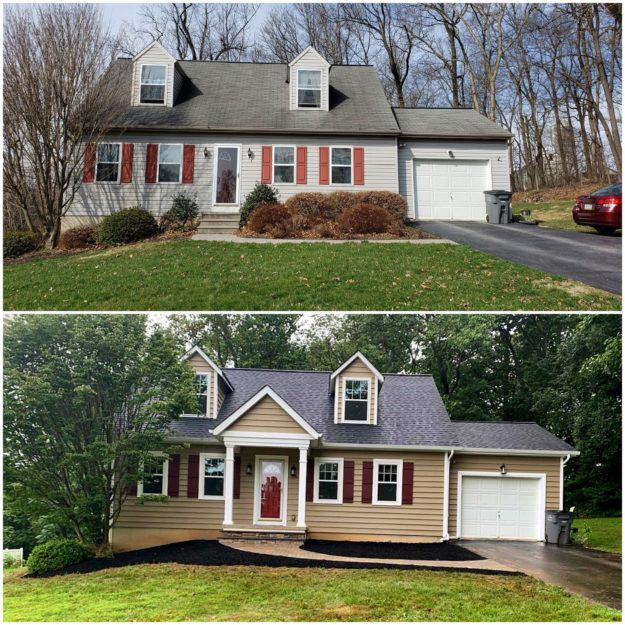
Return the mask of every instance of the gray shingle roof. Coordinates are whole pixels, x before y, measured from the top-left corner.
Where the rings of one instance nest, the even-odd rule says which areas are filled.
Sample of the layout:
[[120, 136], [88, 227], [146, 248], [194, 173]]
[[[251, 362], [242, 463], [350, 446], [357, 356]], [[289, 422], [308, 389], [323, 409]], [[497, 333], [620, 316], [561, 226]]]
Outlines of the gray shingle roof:
[[573, 451], [570, 446], [534, 423], [488, 422], [451, 422], [432, 376], [387, 374], [379, 392], [378, 425], [364, 425], [334, 424], [334, 396], [329, 394], [330, 372], [292, 371], [248, 369], [224, 369], [235, 390], [227, 393], [217, 419], [193, 418], [185, 417], [171, 424], [172, 436], [187, 438], [210, 438], [210, 432], [267, 385], [273, 390], [318, 432], [322, 435], [322, 443], [336, 443], [374, 445], [429, 446], [548, 451]]
[[[330, 133], [399, 135], [399, 128], [374, 68], [370, 66], [331, 66], [330, 71], [330, 111], [289, 111], [289, 85], [286, 81], [288, 65], [280, 64], [181, 61], [177, 63], [186, 76], [183, 86], [174, 107], [142, 106], [129, 107], [120, 120], [119, 126], [130, 129], [151, 129], [224, 132], [231, 131]], [[125, 58], [116, 61], [124, 89], [130, 94], [132, 63]]]
[[464, 138], [483, 139], [506, 139], [512, 136], [510, 132], [472, 109], [405, 108], [392, 108], [401, 130], [402, 136], [418, 138], [453, 138], [460, 139]]

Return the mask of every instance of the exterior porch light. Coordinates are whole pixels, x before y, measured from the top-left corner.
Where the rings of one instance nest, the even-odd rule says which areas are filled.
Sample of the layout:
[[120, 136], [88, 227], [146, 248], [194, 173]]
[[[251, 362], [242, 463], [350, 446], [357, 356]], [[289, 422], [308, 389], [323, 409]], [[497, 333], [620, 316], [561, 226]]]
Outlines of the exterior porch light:
[[247, 155], [249, 160], [253, 160], [254, 156], [254, 154], [250, 147], [249, 149], [248, 147]]
[[248, 465], [246, 467], [246, 473], [247, 475], [251, 475], [252, 473], [252, 466], [249, 462]]
[[501, 475], [506, 475], [507, 473], [506, 465], [504, 464], [503, 463], [500, 467], [500, 471]]
[[454, 154], [452, 150], [448, 150], [448, 154], [450, 158], [454, 158]]
[[295, 477], [296, 475], [296, 469], [295, 465], [292, 465], [290, 469], [290, 475], [291, 477]]
[[210, 149], [209, 151], [208, 147], [205, 147], [203, 151], [204, 157], [206, 158], [210, 158], [211, 154]]

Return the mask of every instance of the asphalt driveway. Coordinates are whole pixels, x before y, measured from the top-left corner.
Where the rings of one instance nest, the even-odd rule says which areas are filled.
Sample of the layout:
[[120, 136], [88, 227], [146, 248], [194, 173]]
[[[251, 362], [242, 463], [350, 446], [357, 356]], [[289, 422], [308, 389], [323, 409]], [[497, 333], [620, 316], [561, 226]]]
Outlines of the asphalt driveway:
[[498, 257], [519, 263], [563, 277], [583, 282], [594, 287], [620, 295], [622, 291], [621, 245], [623, 241], [619, 235], [609, 236], [583, 232], [565, 231], [515, 223], [502, 225], [474, 222], [433, 222], [420, 222], [419, 227], [426, 231]]
[[581, 595], [614, 608], [621, 609], [622, 595], [622, 560], [620, 556], [573, 546], [562, 547], [540, 543], [504, 541], [459, 541], [457, 544], [491, 560], [549, 583], [563, 587], [567, 590]]

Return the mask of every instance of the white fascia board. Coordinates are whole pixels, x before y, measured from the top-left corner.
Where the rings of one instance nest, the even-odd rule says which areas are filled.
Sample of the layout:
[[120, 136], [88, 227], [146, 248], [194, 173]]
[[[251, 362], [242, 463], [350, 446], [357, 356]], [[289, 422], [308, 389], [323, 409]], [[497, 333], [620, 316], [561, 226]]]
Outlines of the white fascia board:
[[164, 46], [157, 41], [152, 41], [131, 59], [135, 61], [142, 57], [145, 53], [154, 47], [158, 48], [171, 59], [172, 62], [176, 62], [175, 58], [171, 55], [169, 51], [164, 48]]
[[225, 375], [219, 366], [217, 366], [215, 362], [198, 346], [194, 346], [182, 356], [179, 360], [183, 361], [187, 360], [196, 354], [202, 358], [214, 369], [231, 391], [235, 390], [234, 389]]
[[266, 397], [270, 397], [303, 429], [314, 439], [318, 439], [322, 436], [313, 428], [290, 406], [276, 393], [267, 385], [251, 398], [222, 423], [213, 430], [215, 437], [220, 435], [261, 400]]
[[371, 372], [373, 373], [380, 384], [384, 383], [384, 377], [362, 353], [358, 351], [330, 375], [330, 384], [331, 392], [333, 392], [335, 387], [336, 379], [341, 373], [343, 371], [356, 360], [360, 359]]
[[314, 53], [318, 58], [326, 67], [330, 67], [330, 63], [322, 56], [320, 54], [314, 47], [309, 46], [295, 57], [288, 65], [291, 67], [295, 64], [305, 55], [309, 52]]
[[531, 456], [543, 456], [564, 457], [568, 455], [575, 456], [579, 456], [581, 452], [577, 451], [540, 450], [528, 450], [506, 449], [480, 448], [455, 448], [456, 453], [472, 455], [499, 455], [503, 454], [508, 455]]

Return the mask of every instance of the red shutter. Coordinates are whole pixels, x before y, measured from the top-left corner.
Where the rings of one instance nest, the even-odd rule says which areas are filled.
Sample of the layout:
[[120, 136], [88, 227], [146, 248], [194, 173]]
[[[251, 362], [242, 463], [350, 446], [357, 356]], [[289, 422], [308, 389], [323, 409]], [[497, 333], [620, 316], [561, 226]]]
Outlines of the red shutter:
[[156, 183], [157, 174], [158, 144], [148, 144], [146, 150], [146, 157], [145, 180], [146, 183]]
[[414, 462], [403, 462], [402, 491], [402, 505], [412, 505], [413, 501], [413, 486]]
[[319, 147], [319, 184], [328, 185], [329, 183], [329, 147]]
[[297, 171], [296, 176], [296, 184], [307, 184], [307, 148], [304, 146], [298, 146], [296, 150], [297, 154], [296, 161], [296, 167]]
[[353, 503], [354, 485], [354, 469], [355, 465], [354, 461], [344, 461], [343, 472], [343, 503]]
[[354, 172], [354, 185], [364, 185], [364, 148], [356, 147], [353, 150], [353, 156], [354, 162], [353, 166]]
[[233, 492], [233, 499], [240, 499], [240, 490], [241, 468], [241, 457], [237, 456], [234, 461]]
[[134, 150], [134, 144], [123, 144], [122, 151], [121, 172], [120, 183], [130, 183], [132, 180], [133, 158]]
[[195, 149], [195, 145], [187, 145], [185, 144], [183, 148], [183, 160], [182, 183], [191, 184], [193, 183], [194, 175], [194, 167]]
[[179, 483], [180, 461], [180, 454], [175, 454], [170, 457], [168, 465], [168, 496], [173, 497], [179, 497]]
[[261, 181], [261, 183], [267, 184], [271, 184], [272, 180], [272, 146], [262, 146]]
[[373, 461], [363, 461], [362, 478], [362, 504], [372, 504], [373, 475]]
[[193, 455], [189, 455], [188, 460], [188, 472], [187, 493], [187, 497], [192, 498], [198, 498], [199, 459], [199, 455], [195, 454]]
[[306, 495], [306, 501], [312, 502], [314, 497], [314, 460], [309, 459], [307, 464]]
[[95, 182], [96, 156], [96, 144], [92, 143], [85, 144], [83, 171], [83, 182], [90, 183]]

